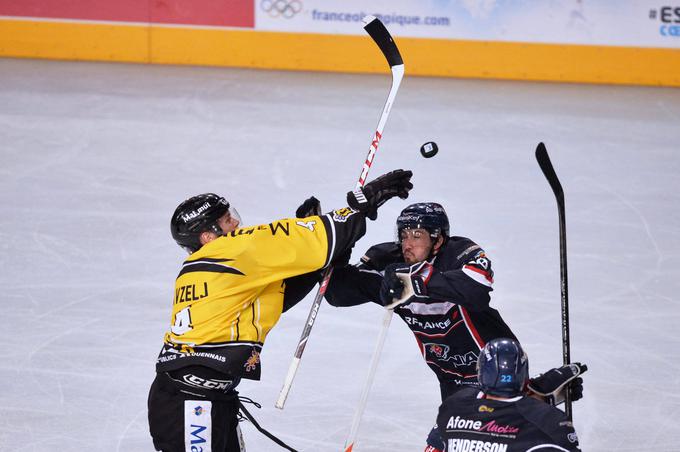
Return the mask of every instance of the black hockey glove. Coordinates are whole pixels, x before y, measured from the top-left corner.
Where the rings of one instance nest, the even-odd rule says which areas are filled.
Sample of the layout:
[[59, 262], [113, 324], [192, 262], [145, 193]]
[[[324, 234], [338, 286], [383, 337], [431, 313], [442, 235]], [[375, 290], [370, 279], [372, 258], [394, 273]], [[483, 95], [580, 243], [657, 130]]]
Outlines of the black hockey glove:
[[389, 309], [393, 308], [400, 304], [404, 304], [410, 302], [413, 297], [427, 297], [427, 285], [432, 273], [432, 265], [425, 261], [411, 265], [404, 263], [390, 264], [385, 269], [380, 294], [382, 304]]
[[321, 209], [321, 205], [319, 200], [313, 196], [305, 200], [297, 209], [295, 214], [297, 218], [305, 218], [311, 216], [319, 216], [322, 214]]
[[383, 175], [368, 183], [362, 188], [358, 188], [351, 192], [347, 192], [347, 201], [349, 206], [353, 209], [364, 213], [369, 219], [374, 220], [377, 218], [377, 209], [387, 201], [393, 197], [398, 196], [402, 199], [408, 198], [409, 192], [414, 186], [410, 181], [412, 175], [411, 171], [398, 169]]
[[566, 393], [565, 388], [569, 387], [571, 391], [571, 400], [574, 401], [581, 399], [583, 395], [583, 379], [579, 376], [587, 371], [587, 365], [579, 363], [572, 363], [561, 367], [552, 369], [530, 380], [528, 387], [529, 390], [539, 395], [544, 397], [545, 401], [555, 406], [564, 402]]
[[400, 299], [405, 288], [404, 283], [398, 275], [408, 275], [410, 272], [410, 265], [403, 263], [389, 264], [385, 269], [380, 291], [380, 300], [384, 307], [385, 306], [390, 305], [394, 299]]

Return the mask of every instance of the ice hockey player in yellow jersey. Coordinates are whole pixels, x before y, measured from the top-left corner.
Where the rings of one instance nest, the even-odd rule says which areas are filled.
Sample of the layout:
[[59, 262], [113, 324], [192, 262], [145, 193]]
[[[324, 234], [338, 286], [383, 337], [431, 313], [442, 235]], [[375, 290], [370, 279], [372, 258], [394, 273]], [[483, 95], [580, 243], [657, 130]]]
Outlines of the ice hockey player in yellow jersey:
[[347, 195], [348, 206], [323, 215], [313, 211], [298, 209], [297, 218], [288, 218], [253, 227], [242, 227], [238, 213], [223, 197], [210, 193], [194, 196], [179, 204], [171, 220], [171, 232], [176, 242], [191, 254], [183, 263], [176, 278], [170, 323], [156, 366], [156, 377], [150, 389], [148, 404], [149, 425], [155, 448], [165, 452], [198, 450], [222, 452], [242, 451], [243, 443], [238, 426], [239, 398], [235, 389], [242, 378], [260, 380], [260, 353], [267, 335], [284, 311], [302, 299], [313, 287], [317, 280], [317, 271], [347, 256], [352, 247], [365, 233], [366, 218], [375, 219], [379, 207], [393, 197], [407, 198], [412, 185], [410, 171], [396, 170], [379, 177]]

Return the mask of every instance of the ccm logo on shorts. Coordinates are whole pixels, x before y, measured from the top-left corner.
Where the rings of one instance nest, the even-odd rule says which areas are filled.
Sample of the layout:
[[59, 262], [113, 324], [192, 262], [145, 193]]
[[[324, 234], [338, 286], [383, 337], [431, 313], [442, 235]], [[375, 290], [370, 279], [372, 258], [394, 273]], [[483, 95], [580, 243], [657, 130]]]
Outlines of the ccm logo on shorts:
[[198, 401], [186, 400], [184, 408], [185, 419], [184, 422], [184, 440], [186, 452], [211, 452], [211, 436], [212, 432], [211, 417], [211, 413], [212, 405], [210, 401], [202, 400]]

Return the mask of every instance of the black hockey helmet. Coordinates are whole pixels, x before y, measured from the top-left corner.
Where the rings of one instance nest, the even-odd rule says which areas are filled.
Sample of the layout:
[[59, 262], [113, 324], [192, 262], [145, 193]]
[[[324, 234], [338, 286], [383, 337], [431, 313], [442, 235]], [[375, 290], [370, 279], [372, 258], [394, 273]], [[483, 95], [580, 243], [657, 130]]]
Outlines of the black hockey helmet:
[[221, 236], [224, 233], [216, 221], [229, 211], [233, 211], [225, 198], [212, 193], [205, 193], [190, 198], [182, 202], [176, 209], [171, 220], [171, 230], [172, 236], [176, 242], [190, 254], [196, 251], [202, 246], [199, 238], [201, 233], [207, 231], [213, 232]]
[[527, 356], [517, 341], [506, 338], [498, 338], [487, 343], [480, 353], [477, 363], [478, 381], [483, 391], [489, 394], [502, 397], [514, 397], [522, 394], [529, 377], [528, 362]]
[[425, 203], [418, 203], [409, 205], [402, 211], [396, 221], [397, 229], [397, 235], [396, 240], [399, 244], [401, 240], [401, 231], [405, 229], [426, 229], [434, 240], [439, 236], [443, 236], [445, 240], [448, 238], [450, 229], [448, 217], [444, 209], [439, 203], [427, 202]]

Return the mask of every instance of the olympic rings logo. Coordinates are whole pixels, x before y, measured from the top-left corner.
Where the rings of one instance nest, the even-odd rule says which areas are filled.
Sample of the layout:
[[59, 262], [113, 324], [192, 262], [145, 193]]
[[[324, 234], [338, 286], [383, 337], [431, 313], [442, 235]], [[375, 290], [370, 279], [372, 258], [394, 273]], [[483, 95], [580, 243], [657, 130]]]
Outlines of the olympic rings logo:
[[293, 17], [298, 13], [302, 11], [303, 6], [301, 0], [262, 0], [260, 4], [262, 10], [268, 13], [272, 18], [283, 17], [289, 19]]

